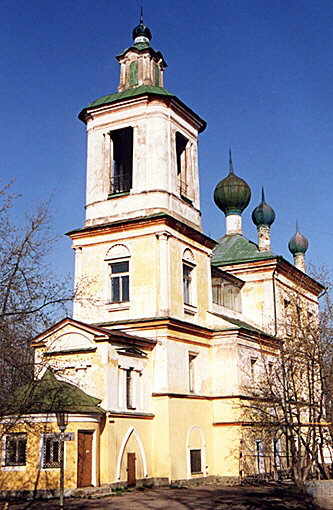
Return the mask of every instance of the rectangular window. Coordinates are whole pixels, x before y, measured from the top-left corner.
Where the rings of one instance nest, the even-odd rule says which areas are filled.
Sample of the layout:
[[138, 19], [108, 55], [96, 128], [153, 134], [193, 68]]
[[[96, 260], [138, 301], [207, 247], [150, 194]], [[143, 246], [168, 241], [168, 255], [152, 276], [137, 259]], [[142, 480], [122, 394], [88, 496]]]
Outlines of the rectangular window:
[[276, 469], [280, 469], [281, 467], [281, 444], [280, 439], [273, 438], [273, 448], [274, 468]]
[[257, 469], [257, 473], [261, 473], [265, 472], [265, 465], [264, 450], [264, 446], [262, 441], [260, 440], [256, 440], [255, 443], [255, 450]]
[[191, 449], [190, 452], [190, 458], [191, 474], [195, 474], [200, 473], [202, 472], [201, 459], [201, 450], [199, 449]]
[[111, 302], [114, 303], [129, 302], [129, 261], [122, 261], [120, 262], [115, 262], [110, 264], [111, 270]]
[[126, 405], [127, 409], [135, 409], [134, 396], [133, 372], [133, 368], [130, 368], [126, 370]]
[[129, 192], [132, 186], [133, 156], [133, 130], [132, 126], [127, 128], [121, 129], [110, 132], [110, 136], [112, 145], [112, 157], [111, 180], [110, 193], [113, 194]]
[[291, 334], [292, 319], [291, 314], [291, 310], [290, 301], [286, 299], [284, 299], [284, 305], [285, 325], [285, 331], [288, 336], [292, 335]]
[[255, 377], [255, 372], [256, 372], [255, 368], [257, 360], [256, 358], [251, 358], [250, 361], [251, 377], [254, 381]]
[[223, 306], [223, 282], [222, 278], [217, 277], [213, 277], [212, 280], [212, 285], [213, 303]]
[[193, 270], [193, 267], [185, 263], [183, 263], [183, 291], [184, 303], [190, 305], [192, 305], [192, 276], [191, 274]]
[[43, 436], [42, 453], [42, 468], [60, 468], [60, 434], [51, 434]]
[[13, 433], [7, 435], [5, 441], [5, 466], [24, 466], [26, 463], [27, 434], [23, 433]]
[[197, 356], [197, 354], [189, 353], [188, 363], [189, 371], [189, 390], [191, 393], [195, 392], [195, 360]]

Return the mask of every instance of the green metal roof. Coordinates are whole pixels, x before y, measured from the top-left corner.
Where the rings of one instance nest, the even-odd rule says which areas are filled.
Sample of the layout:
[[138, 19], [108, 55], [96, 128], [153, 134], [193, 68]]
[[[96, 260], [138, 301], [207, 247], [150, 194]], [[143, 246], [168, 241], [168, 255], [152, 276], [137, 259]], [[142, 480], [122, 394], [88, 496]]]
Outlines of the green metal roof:
[[149, 93], [150, 94], [169, 96], [174, 97], [174, 95], [169, 92], [164, 88], [155, 86], [142, 85], [137, 87], [127, 89], [121, 92], [108, 95], [102, 97], [97, 99], [88, 105], [88, 108], [105, 104], [109, 104], [118, 101], [122, 99], [130, 98]]
[[87, 111], [91, 108], [98, 107], [102, 105], [111, 104], [125, 99], [129, 99], [135, 97], [148, 94], [157, 96], [161, 97], [162, 96], [172, 98], [180, 105], [183, 107], [195, 117], [199, 124], [199, 132], [202, 132], [206, 127], [206, 122], [202, 119], [192, 110], [173, 94], [169, 92], [169, 91], [162, 87], [146, 85], [142, 85], [137, 87], [129, 88], [121, 92], [107, 95], [99, 98], [94, 101], [81, 111], [78, 118], [84, 122], [86, 121], [86, 115]]
[[33, 381], [19, 388], [13, 395], [12, 404], [9, 403], [9, 410], [8, 414], [17, 413], [23, 414], [38, 413], [53, 413], [59, 411], [64, 411], [74, 413], [87, 413], [104, 414], [104, 410], [99, 407], [101, 400], [89, 395], [73, 384], [57, 379], [52, 370], [48, 368], [41, 379]]
[[[249, 330], [249, 331], [258, 333], [263, 334], [266, 336], [269, 336], [264, 331], [253, 326], [244, 321], [239, 320], [235, 318], [230, 318], [229, 316], [220, 314], [223, 319], [232, 324], [238, 328]], [[225, 327], [224, 330], [235, 329], [232, 327]]]
[[212, 266], [218, 266], [241, 262], [264, 260], [275, 258], [278, 257], [270, 251], [259, 251], [257, 244], [247, 239], [242, 234], [236, 234], [232, 235], [226, 235], [219, 240], [217, 246], [213, 249]]

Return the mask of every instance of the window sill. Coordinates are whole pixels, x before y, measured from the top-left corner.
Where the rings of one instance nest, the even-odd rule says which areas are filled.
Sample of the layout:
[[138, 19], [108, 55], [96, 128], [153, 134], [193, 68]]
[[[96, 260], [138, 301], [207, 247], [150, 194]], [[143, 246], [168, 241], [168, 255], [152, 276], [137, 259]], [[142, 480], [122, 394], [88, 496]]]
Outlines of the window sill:
[[4, 471], [22, 471], [26, 470], [27, 466], [26, 465], [22, 466], [22, 465], [20, 466], [3, 466], [0, 468]]
[[187, 304], [184, 303], [184, 313], [188, 314], [189, 315], [195, 315], [197, 312], [197, 307], [193, 305]]
[[113, 193], [108, 194], [108, 199], [112, 199], [120, 197], [126, 196], [130, 194], [130, 191], [123, 191], [125, 192]]
[[109, 311], [116, 311], [127, 310], [130, 308], [129, 303], [130, 302], [126, 302], [122, 303], [108, 303]]
[[201, 477], [203, 474], [203, 472], [201, 471], [199, 472], [193, 472], [192, 471], [191, 476], [195, 477], [200, 475]]

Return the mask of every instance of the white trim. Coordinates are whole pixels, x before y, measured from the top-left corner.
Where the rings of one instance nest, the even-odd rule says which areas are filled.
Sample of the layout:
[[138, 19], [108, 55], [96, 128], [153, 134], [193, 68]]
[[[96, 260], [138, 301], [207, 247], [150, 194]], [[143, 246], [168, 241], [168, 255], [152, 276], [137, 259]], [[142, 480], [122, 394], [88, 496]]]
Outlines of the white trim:
[[124, 437], [120, 447], [116, 467], [116, 480], [120, 480], [121, 463], [125, 448], [128, 441], [133, 432], [139, 446], [139, 448], [143, 465], [144, 477], [148, 477], [147, 464], [143, 444], [139, 435], [135, 428], [136, 427], [131, 426], [128, 430]]
[[[4, 424], [11, 423], [15, 418], [15, 424], [25, 423], [28, 421], [34, 423], [38, 423], [42, 422], [49, 423], [57, 423], [57, 421], [55, 413], [46, 414], [44, 413], [39, 414], [35, 413], [37, 414], [23, 415], [18, 419], [14, 416], [9, 416], [4, 418], [0, 420], [0, 424]], [[92, 415], [82, 414], [69, 414], [69, 422], [72, 423], [76, 422], [91, 423], [99, 423], [103, 415], [98, 415], [90, 414]]]
[[120, 243], [115, 243], [108, 249], [104, 259], [105, 261], [114, 260], [115, 261], [119, 259], [120, 260], [125, 258], [129, 258], [131, 255], [130, 251], [126, 244]]
[[187, 479], [193, 478], [193, 474], [191, 472], [190, 454], [190, 450], [195, 449], [189, 446], [189, 442], [191, 437], [192, 431], [196, 429], [200, 432], [201, 442], [200, 448], [201, 452], [201, 461], [202, 475], [203, 477], [207, 476], [206, 459], [206, 446], [205, 437], [203, 432], [200, 426], [196, 425], [192, 425], [188, 430], [186, 440], [186, 455], [187, 475]]
[[92, 463], [91, 470], [92, 468], [91, 477], [91, 484], [96, 487], [97, 485], [97, 431], [93, 430], [92, 447]]

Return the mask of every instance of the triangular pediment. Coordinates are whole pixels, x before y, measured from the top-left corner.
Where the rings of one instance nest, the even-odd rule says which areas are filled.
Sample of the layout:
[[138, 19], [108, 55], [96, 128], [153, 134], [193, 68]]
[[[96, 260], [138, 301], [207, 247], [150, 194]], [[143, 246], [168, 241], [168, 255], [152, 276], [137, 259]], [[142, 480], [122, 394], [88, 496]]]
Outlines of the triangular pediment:
[[96, 350], [95, 337], [101, 338], [105, 335], [100, 329], [72, 319], [67, 318], [57, 323], [34, 339], [33, 344], [34, 347], [45, 347], [47, 352], [51, 353], [62, 352], [85, 351]]

